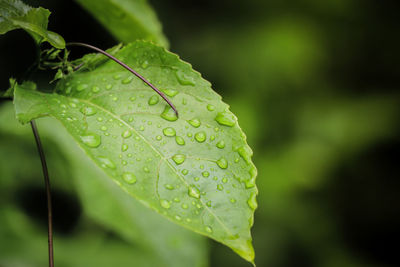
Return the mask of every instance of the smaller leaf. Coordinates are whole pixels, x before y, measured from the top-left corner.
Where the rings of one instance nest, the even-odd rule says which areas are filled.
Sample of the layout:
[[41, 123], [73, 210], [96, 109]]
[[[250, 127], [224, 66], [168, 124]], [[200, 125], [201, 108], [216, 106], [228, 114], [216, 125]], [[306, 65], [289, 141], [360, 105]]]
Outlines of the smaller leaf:
[[155, 13], [146, 0], [75, 0], [81, 5], [97, 19], [114, 37], [120, 41], [127, 43], [139, 40], [145, 40], [152, 41], [165, 47], [168, 47], [168, 42], [165, 36], [163, 35], [161, 25], [157, 18]]
[[49, 42], [53, 46], [60, 49], [65, 48], [65, 41], [59, 34], [47, 30], [48, 18], [50, 14], [50, 11], [41, 7], [37, 8], [33, 8], [25, 4], [19, 0], [0, 0], [0, 34], [4, 34], [12, 30], [19, 29], [23, 29], [31, 35], [38, 44], [45, 41]]

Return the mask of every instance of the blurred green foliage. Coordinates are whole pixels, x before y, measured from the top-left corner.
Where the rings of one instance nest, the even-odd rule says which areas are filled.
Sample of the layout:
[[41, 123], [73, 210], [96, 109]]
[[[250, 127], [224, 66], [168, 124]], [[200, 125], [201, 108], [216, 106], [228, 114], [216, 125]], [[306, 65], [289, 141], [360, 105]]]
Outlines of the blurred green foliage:
[[[353, 0], [245, 1], [214, 1], [190, 2], [181, 0], [169, 1], [152, 0], [152, 4], [161, 21], [171, 48], [203, 75], [231, 106], [247, 136], [255, 154], [254, 159], [259, 171], [257, 182], [260, 192], [253, 233], [257, 266], [398, 266], [400, 262], [397, 256], [400, 216], [398, 189], [400, 185], [398, 167], [400, 98], [398, 88], [399, 82], [400, 38], [397, 33], [400, 23], [397, 12], [400, 6], [398, 1]], [[45, 221], [38, 220], [31, 207], [24, 207], [21, 193], [41, 189], [40, 167], [32, 137], [21, 133], [10, 133], [0, 117], [1, 165], [0, 266], [26, 266], [26, 260], [36, 266], [46, 262]], [[154, 251], [136, 245], [114, 227], [77, 208], [69, 219], [63, 217], [67, 230], [56, 235], [56, 255], [61, 266], [89, 266], [97, 264], [121, 266], [160, 266]], [[114, 45], [116, 41], [80, 7], [67, 1], [32, 1], [50, 9], [57, 20], [49, 25], [68, 40], [92, 43], [104, 48]], [[30, 41], [17, 32], [0, 39], [0, 90], [6, 90], [9, 76], [23, 73], [27, 59], [34, 58], [30, 49], [21, 50], [20, 42]], [[77, 201], [76, 187], [72, 181], [77, 175], [69, 172], [64, 163], [66, 159], [65, 148], [52, 142], [50, 137], [45, 140], [54, 187], [68, 196], [66, 207]], [[230, 250], [210, 241], [210, 266], [248, 266]], [[208, 261], [200, 241], [197, 257], [199, 266], [205, 266]], [[41, 74], [40, 84], [47, 84], [48, 77]], [[66, 11], [76, 14], [72, 21]], [[177, 249], [167, 246], [167, 252]]]

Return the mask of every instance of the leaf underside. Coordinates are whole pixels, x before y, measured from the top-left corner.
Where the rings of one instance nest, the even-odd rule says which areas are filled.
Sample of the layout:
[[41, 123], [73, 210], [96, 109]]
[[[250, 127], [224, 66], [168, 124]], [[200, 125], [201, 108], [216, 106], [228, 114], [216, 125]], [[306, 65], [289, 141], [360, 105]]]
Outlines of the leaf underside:
[[154, 42], [165, 47], [168, 47], [168, 42], [165, 36], [163, 35], [161, 25], [156, 15], [146, 0], [75, 0], [89, 12], [120, 42], [129, 43], [138, 40], [145, 40]]
[[27, 89], [23, 86], [16, 86], [14, 98], [17, 117], [23, 124], [41, 116], [51, 116], [60, 121], [92, 160], [125, 191], [170, 220], [191, 230], [214, 239], [230, 247], [246, 260], [253, 262], [254, 252], [252, 247], [250, 229], [253, 223], [253, 214], [257, 206], [256, 199], [257, 189], [255, 185], [256, 168], [251, 161], [252, 152], [246, 143], [245, 136], [237, 123], [236, 117], [229, 111], [228, 107], [212, 89], [210, 83], [206, 81], [186, 63], [165, 49], [146, 42], [137, 42], [124, 47], [115, 56], [125, 62], [160, 88], [172, 101], [181, 115], [177, 118], [172, 110], [152, 89], [114, 62], [108, 61], [91, 71], [77, 71], [58, 83], [54, 94], [47, 94]]
[[65, 42], [63, 38], [56, 33], [47, 30], [48, 18], [50, 14], [50, 11], [41, 7], [37, 8], [33, 8], [25, 4], [19, 0], [0, 0], [0, 34], [4, 34], [12, 30], [19, 29], [23, 29], [31, 35], [38, 44], [45, 41], [49, 42], [53, 46], [62, 50], [65, 46]]

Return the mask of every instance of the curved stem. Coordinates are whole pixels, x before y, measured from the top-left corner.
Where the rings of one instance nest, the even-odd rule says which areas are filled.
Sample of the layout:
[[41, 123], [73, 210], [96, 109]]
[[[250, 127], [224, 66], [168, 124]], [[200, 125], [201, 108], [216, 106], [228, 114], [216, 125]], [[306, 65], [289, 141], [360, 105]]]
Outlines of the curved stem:
[[141, 75], [124, 63], [105, 51], [94, 46], [88, 44], [77, 42], [70, 42], [72, 43], [67, 43], [66, 46], [80, 46], [92, 49], [108, 57], [119, 64], [126, 69], [136, 76], [149, 86], [161, 96], [169, 105], [174, 111], [177, 117], [178, 117], [178, 112], [174, 105], [172, 103], [166, 96], [164, 93], [163, 93], [147, 80]]
[[52, 213], [52, 204], [51, 199], [50, 182], [49, 177], [48, 170], [44, 153], [40, 138], [39, 133], [37, 129], [36, 124], [34, 120], [33, 119], [30, 123], [35, 139], [39, 154], [41, 162], [43, 174], [44, 176], [45, 188], [47, 200], [48, 225], [48, 245], [49, 265], [50, 267], [54, 267], [54, 263], [53, 242], [53, 236]]

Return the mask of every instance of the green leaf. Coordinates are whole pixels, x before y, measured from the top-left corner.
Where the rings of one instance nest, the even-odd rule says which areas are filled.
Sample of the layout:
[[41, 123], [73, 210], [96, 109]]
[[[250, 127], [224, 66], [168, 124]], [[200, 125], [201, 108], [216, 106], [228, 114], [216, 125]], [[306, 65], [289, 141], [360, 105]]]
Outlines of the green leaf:
[[[88, 216], [101, 225], [122, 237], [127, 247], [146, 252], [141, 258], [147, 256], [147, 265], [141, 265], [135, 262], [135, 266], [168, 266], [184, 267], [188, 266], [205, 267], [207, 262], [206, 239], [174, 224], [141, 204], [125, 193], [95, 165], [75, 143], [74, 140], [60, 123], [55, 123], [50, 117], [37, 121], [38, 128], [45, 148], [50, 172], [56, 175], [57, 179], [52, 180], [52, 189], [64, 191], [74, 182], [84, 209], [84, 215]], [[36, 148], [29, 125], [21, 125], [15, 118], [13, 106], [9, 103], [5, 103], [0, 109], [0, 157], [7, 157], [8, 162], [0, 161], [0, 169], [2, 173], [2, 179], [0, 179], [0, 193], [4, 201], [9, 199], [12, 204], [15, 200], [15, 188], [30, 187], [34, 184], [41, 189], [42, 181], [35, 178], [41, 176], [41, 170], [38, 166], [38, 161]], [[73, 234], [68, 236], [73, 244], [73, 239], [78, 237]], [[94, 259], [85, 266], [92, 266], [96, 261]], [[92, 251], [81, 247], [82, 253]], [[87, 221], [86, 217], [77, 225], [82, 225], [82, 221]], [[43, 229], [43, 240], [47, 237]], [[57, 245], [60, 241], [60, 237], [56, 237]], [[4, 227], [0, 219], [0, 228]], [[27, 229], [21, 233], [27, 234]], [[46, 260], [46, 254], [42, 259]], [[42, 254], [46, 253], [44, 248]], [[117, 266], [125, 266], [121, 264]]]
[[118, 40], [125, 43], [129, 43], [138, 40], [148, 40], [164, 46], [168, 48], [168, 42], [165, 36], [163, 35], [161, 25], [158, 20], [155, 13], [146, 0], [75, 0], [88, 11]]
[[4, 34], [11, 30], [20, 29], [26, 30], [35, 40], [39, 44], [45, 41], [49, 42], [54, 47], [61, 49], [65, 48], [65, 42], [63, 38], [56, 33], [47, 30], [48, 18], [50, 14], [50, 11], [41, 7], [37, 8], [33, 8], [25, 4], [19, 0], [0, 0], [0, 34]]
[[210, 237], [230, 247], [248, 261], [253, 261], [254, 257], [250, 234], [256, 202], [257, 189], [255, 185], [256, 168], [251, 161], [252, 152], [246, 143], [245, 136], [227, 105], [221, 101], [221, 97], [211, 89], [210, 83], [201, 78], [200, 74], [192, 70], [190, 65], [181, 61], [178, 57], [162, 48], [146, 42], [136, 42], [120, 50], [116, 56], [138, 71], [161, 88], [171, 99], [178, 109], [181, 117], [177, 118], [171, 108], [159, 98], [155, 92], [134, 76], [114, 62], [108, 61], [92, 71], [76, 72], [57, 84], [57, 93], [47, 94], [25, 89], [21, 86], [16, 87], [14, 98], [17, 117], [23, 124], [41, 116], [52, 116], [61, 122], [94, 162], [99, 166], [125, 191], [172, 221], [196, 232]]

